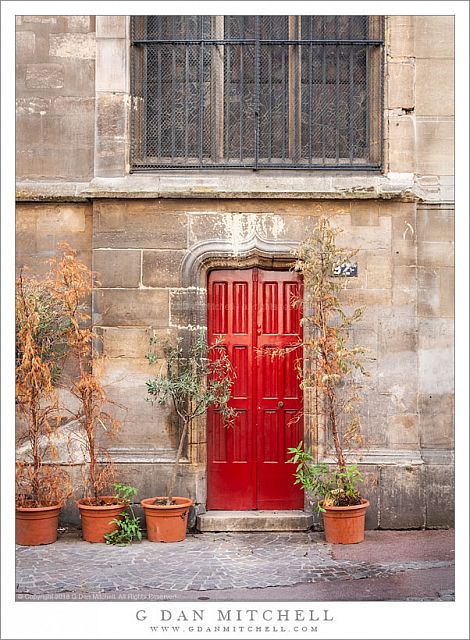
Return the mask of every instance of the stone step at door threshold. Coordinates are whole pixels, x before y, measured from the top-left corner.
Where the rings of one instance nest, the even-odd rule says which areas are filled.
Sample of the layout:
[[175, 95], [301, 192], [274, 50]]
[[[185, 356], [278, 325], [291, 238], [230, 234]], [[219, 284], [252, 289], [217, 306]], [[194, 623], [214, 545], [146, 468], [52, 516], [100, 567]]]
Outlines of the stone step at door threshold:
[[312, 526], [313, 518], [311, 514], [307, 512], [299, 510], [284, 511], [280, 510], [236, 511], [214, 511], [205, 512], [197, 517], [197, 527], [200, 532], [245, 532], [268, 531], [306, 531]]

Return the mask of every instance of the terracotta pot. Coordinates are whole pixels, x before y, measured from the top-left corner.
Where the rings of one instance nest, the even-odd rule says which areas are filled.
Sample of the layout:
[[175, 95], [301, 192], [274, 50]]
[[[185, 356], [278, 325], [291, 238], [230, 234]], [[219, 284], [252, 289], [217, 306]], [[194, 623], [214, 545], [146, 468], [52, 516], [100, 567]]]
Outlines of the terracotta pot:
[[[122, 519], [121, 513], [125, 510], [126, 505], [106, 504], [102, 506], [87, 504], [88, 499], [84, 498], [77, 501], [77, 505], [80, 512], [82, 527], [82, 536], [85, 541], [96, 543], [105, 543], [104, 534], [113, 532], [118, 528], [117, 524], [112, 521], [115, 519]], [[114, 499], [112, 496], [100, 496], [100, 499], [106, 502], [112, 503]]]
[[16, 544], [26, 546], [50, 544], [57, 540], [57, 532], [59, 516], [61, 505], [52, 505], [54, 506], [36, 508], [16, 507]]
[[164, 497], [155, 497], [141, 500], [141, 504], [144, 510], [146, 520], [147, 532], [147, 537], [149, 541], [158, 542], [177, 542], [185, 539], [189, 509], [193, 503], [191, 499], [180, 497], [174, 497], [175, 505], [160, 505], [154, 504], [155, 501], [165, 499]]
[[342, 507], [324, 507], [326, 511], [323, 514], [324, 531], [326, 542], [336, 544], [354, 544], [364, 541], [365, 517], [365, 512], [369, 505], [368, 501], [363, 499], [361, 504], [357, 505]]

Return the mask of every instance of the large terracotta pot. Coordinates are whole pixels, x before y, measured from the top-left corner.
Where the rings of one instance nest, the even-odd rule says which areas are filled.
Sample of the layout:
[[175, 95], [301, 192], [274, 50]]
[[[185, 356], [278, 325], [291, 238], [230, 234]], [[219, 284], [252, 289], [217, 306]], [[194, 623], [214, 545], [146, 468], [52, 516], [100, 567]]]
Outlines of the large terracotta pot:
[[163, 497], [155, 497], [141, 500], [141, 504], [144, 510], [146, 520], [147, 532], [147, 537], [149, 541], [158, 542], [177, 542], [185, 539], [189, 509], [193, 503], [191, 499], [180, 497], [174, 497], [175, 505], [163, 505], [153, 504], [158, 500], [163, 500]]
[[326, 510], [323, 514], [324, 530], [326, 542], [336, 544], [354, 544], [364, 541], [365, 517], [365, 512], [369, 505], [368, 501], [363, 499], [361, 504], [357, 505], [342, 507], [322, 507]]
[[82, 527], [82, 536], [85, 541], [96, 543], [102, 543], [106, 542], [104, 536], [106, 534], [117, 530], [118, 526], [113, 520], [116, 519], [122, 519], [121, 515], [127, 506], [123, 504], [117, 505], [111, 503], [116, 500], [111, 496], [100, 496], [101, 500], [110, 504], [98, 505], [89, 504], [89, 499], [84, 498], [77, 501], [77, 505], [80, 512]]
[[57, 540], [57, 534], [59, 515], [61, 504], [51, 506], [35, 508], [16, 507], [16, 544], [26, 546], [50, 544]]

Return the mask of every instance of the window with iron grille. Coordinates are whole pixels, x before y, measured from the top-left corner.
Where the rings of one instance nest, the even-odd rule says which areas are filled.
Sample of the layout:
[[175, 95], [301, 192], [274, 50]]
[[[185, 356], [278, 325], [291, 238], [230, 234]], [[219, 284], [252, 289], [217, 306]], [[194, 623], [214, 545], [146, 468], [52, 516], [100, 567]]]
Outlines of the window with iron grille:
[[132, 20], [132, 89], [133, 93], [131, 159], [132, 171], [168, 168], [236, 168], [379, 169], [382, 163], [383, 19], [379, 16], [134, 16]]

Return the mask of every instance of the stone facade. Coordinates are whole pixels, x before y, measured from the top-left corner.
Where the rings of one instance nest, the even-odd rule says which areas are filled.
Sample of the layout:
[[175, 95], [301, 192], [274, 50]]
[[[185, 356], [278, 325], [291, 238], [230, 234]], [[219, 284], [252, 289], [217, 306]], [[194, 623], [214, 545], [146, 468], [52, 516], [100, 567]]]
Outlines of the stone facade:
[[[344, 295], [348, 305], [366, 305], [366, 314], [356, 330], [358, 340], [368, 348], [369, 383], [362, 419], [366, 445], [361, 457], [370, 507], [366, 523], [369, 528], [449, 527], [453, 525], [453, 240], [453, 18], [446, 16], [394, 16], [386, 18], [385, 71], [385, 164], [383, 174], [301, 173], [225, 172], [129, 174], [129, 19], [123, 16], [19, 16], [17, 22], [17, 201], [17, 266], [30, 263], [37, 269], [41, 259], [53, 255], [58, 240], [67, 240], [100, 275], [90, 305], [105, 359], [101, 375], [113, 398], [127, 407], [121, 437], [110, 450], [126, 482], [139, 487], [139, 498], [162, 493], [175, 451], [176, 425], [172, 412], [153, 407], [144, 401], [149, 369], [145, 356], [150, 334], [176, 333], [189, 325], [205, 324], [207, 272], [213, 267], [278, 266], [288, 264], [291, 250], [309, 233], [321, 213], [345, 229], [341, 242], [358, 250], [358, 279], [351, 279]], [[200, 419], [191, 433], [177, 491], [194, 499], [199, 513], [206, 507], [206, 424]], [[65, 518], [77, 522], [76, 510], [71, 505]], [[325, 453], [320, 433], [317, 444], [321, 455]]]
[[87, 181], [93, 176], [95, 103], [95, 18], [91, 16], [17, 16], [16, 58], [17, 134], [17, 163], [16, 172], [18, 180], [69, 180], [75, 183]]

